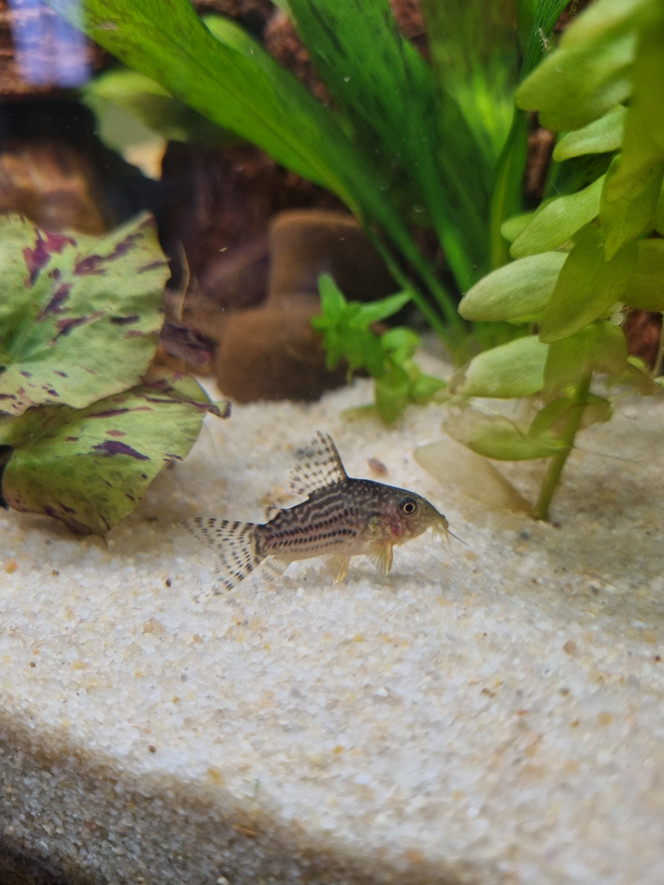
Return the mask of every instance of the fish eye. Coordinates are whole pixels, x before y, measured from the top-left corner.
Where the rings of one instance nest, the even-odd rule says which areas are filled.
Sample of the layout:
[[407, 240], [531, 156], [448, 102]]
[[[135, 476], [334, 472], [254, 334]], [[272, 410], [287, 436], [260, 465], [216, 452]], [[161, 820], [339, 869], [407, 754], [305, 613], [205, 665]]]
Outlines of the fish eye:
[[415, 513], [417, 509], [417, 502], [414, 498], [407, 496], [402, 499], [399, 504], [399, 508], [401, 512], [407, 515], [411, 515]]

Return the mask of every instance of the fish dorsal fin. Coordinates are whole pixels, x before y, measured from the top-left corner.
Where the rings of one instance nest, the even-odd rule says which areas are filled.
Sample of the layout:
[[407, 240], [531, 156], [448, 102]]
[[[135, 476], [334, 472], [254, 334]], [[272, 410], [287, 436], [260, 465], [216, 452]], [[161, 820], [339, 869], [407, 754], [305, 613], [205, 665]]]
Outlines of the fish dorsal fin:
[[290, 488], [295, 493], [309, 497], [316, 491], [338, 485], [347, 481], [348, 477], [336, 447], [330, 435], [319, 431], [316, 436], [309, 445], [297, 451], [297, 464], [292, 470], [290, 476]]

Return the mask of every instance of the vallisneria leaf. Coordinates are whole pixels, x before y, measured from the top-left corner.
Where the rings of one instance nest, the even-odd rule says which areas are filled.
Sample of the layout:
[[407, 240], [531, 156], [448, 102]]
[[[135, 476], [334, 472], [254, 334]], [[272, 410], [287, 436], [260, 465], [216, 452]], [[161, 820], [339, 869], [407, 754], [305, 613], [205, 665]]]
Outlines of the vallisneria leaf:
[[460, 302], [459, 311], [464, 318], [474, 321], [532, 321], [542, 313], [553, 291], [558, 275], [569, 253], [551, 251], [526, 257], [503, 266], [484, 277], [469, 290]]
[[221, 414], [192, 378], [172, 379], [161, 378], [99, 401], [84, 409], [47, 405], [34, 408], [17, 418], [7, 419], [0, 424], [0, 444], [11, 446], [13, 450], [2, 475], [2, 496], [9, 506], [17, 510], [41, 513], [60, 519], [76, 532], [103, 534], [133, 510], [152, 480], [167, 463], [183, 459], [197, 438], [205, 412], [212, 411]]
[[[485, 261], [485, 213], [490, 171], [452, 94], [446, 94], [440, 112], [436, 102], [435, 85], [430, 66], [400, 34], [388, 0], [359, 3], [353, 0], [289, 0], [289, 7], [302, 40], [310, 51], [314, 65], [353, 129], [355, 142], [372, 162], [385, 187], [410, 195], [411, 205], [403, 207], [430, 218], [444, 247], [447, 259], [460, 286], [466, 287], [475, 281]], [[405, 180], [406, 188], [399, 188], [399, 182]]]
[[590, 185], [575, 193], [565, 196], [555, 198], [544, 204], [533, 216], [531, 220], [515, 239], [510, 249], [510, 254], [515, 258], [521, 258], [533, 254], [556, 249], [570, 240], [575, 233], [595, 218], [599, 212], [604, 175]]
[[[427, 40], [438, 85], [443, 91], [441, 101], [450, 95], [459, 107], [469, 128], [474, 134], [474, 141], [484, 156], [486, 171], [494, 167], [509, 132], [513, 115], [513, 92], [519, 76], [519, 54], [515, 23], [517, 13], [515, 0], [499, 3], [488, 0], [472, 3], [461, 0], [449, 0], [443, 4], [433, 0], [424, 0], [422, 6], [426, 24]], [[490, 182], [486, 181], [484, 186], [488, 189]]]
[[637, 245], [634, 241], [623, 247], [613, 259], [606, 261], [602, 231], [590, 225], [581, 235], [560, 272], [552, 295], [542, 317], [540, 329], [540, 340], [548, 343], [569, 336], [598, 319], [607, 317], [613, 305], [624, 300], [637, 260]]
[[0, 412], [18, 416], [31, 407], [52, 404], [81, 407], [137, 383], [152, 360], [163, 321], [160, 311], [164, 285], [170, 271], [159, 245], [153, 219], [146, 214], [100, 238], [76, 233], [50, 234], [19, 216], [0, 218], [0, 269], [4, 290], [0, 305]]
[[547, 359], [548, 347], [539, 340], [537, 336], [531, 335], [504, 344], [476, 356], [465, 369], [456, 374], [452, 379], [449, 386], [451, 393], [467, 396], [506, 398], [527, 396], [541, 391], [544, 385], [544, 367]]
[[305, 177], [326, 185], [346, 199], [350, 195], [334, 167], [332, 157], [339, 151], [348, 153], [348, 163], [356, 167], [348, 144], [334, 119], [291, 74], [283, 69], [239, 26], [227, 19], [216, 21], [214, 34], [203, 23], [189, 2], [174, 0], [169, 4], [167, 16], [160, 0], [87, 0], [75, 5], [66, 0], [50, 0], [50, 5], [60, 14], [130, 66], [155, 80], [172, 94], [215, 123], [256, 143], [277, 160]]

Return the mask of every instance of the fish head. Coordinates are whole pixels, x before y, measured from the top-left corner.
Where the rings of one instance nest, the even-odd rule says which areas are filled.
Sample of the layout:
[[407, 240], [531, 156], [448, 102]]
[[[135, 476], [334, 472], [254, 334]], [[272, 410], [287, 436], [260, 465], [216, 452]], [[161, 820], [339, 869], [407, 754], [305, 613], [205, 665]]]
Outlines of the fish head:
[[383, 512], [380, 517], [385, 538], [393, 544], [400, 544], [420, 535], [430, 528], [436, 533], [447, 535], [448, 531], [448, 520], [431, 503], [421, 496], [411, 491], [396, 488], [384, 487], [390, 491], [385, 495]]

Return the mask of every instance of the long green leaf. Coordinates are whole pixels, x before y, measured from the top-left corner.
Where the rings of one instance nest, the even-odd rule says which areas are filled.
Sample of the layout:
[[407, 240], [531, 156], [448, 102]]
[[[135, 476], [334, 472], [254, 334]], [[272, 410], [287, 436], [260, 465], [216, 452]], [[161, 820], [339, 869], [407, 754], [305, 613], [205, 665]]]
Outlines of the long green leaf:
[[[515, 23], [516, 12], [514, 0], [498, 3], [493, 0], [479, 0], [470, 3], [465, 0], [446, 0], [445, 4], [434, 0], [424, 0], [423, 5], [427, 26], [427, 35], [433, 66], [443, 103], [451, 96], [461, 111], [465, 122], [474, 135], [471, 144], [473, 156], [478, 149], [485, 162], [474, 173], [482, 178], [482, 187], [488, 192], [492, 170], [502, 149], [512, 122], [513, 96], [519, 73], [519, 55]], [[465, 143], [457, 136], [460, 149]], [[455, 137], [455, 133], [445, 132], [446, 136]]]
[[157, 81], [173, 95], [221, 126], [257, 144], [278, 161], [302, 175], [327, 186], [352, 205], [354, 201], [339, 170], [341, 155], [357, 170], [350, 145], [335, 120], [294, 77], [280, 67], [234, 22], [221, 20], [215, 35], [207, 28], [187, 0], [172, 0], [166, 10], [161, 0], [85, 0], [79, 4], [66, 0], [48, 0], [55, 10], [127, 64]]
[[400, 36], [388, 0], [366, 0], [361, 4], [353, 0], [290, 0], [290, 6], [300, 33], [322, 78], [352, 124], [358, 149], [383, 170], [386, 186], [397, 185], [403, 178], [411, 195], [410, 211], [426, 208], [440, 237], [447, 259], [460, 287], [465, 289], [477, 278], [486, 260], [486, 189], [486, 170], [482, 175], [482, 160], [464, 119], [450, 96], [446, 100], [446, 113], [453, 115], [454, 127], [447, 123], [439, 141], [437, 112], [432, 71], [411, 45]]
[[[170, 0], [167, 11], [160, 0], [84, 0], [75, 4], [68, 0], [48, 0], [50, 6], [127, 64], [157, 81], [169, 92], [217, 124], [258, 145], [280, 163], [336, 193], [365, 225], [377, 224], [407, 260], [412, 263], [436, 299], [449, 324], [461, 328], [454, 305], [434, 277], [411, 238], [406, 223], [380, 179], [369, 156], [366, 160], [347, 137], [341, 118], [316, 101], [294, 77], [282, 68], [238, 26], [228, 20], [217, 21], [214, 34], [205, 26], [187, 0]], [[432, 325], [444, 338], [446, 333], [438, 312], [416, 291], [412, 297]]]

